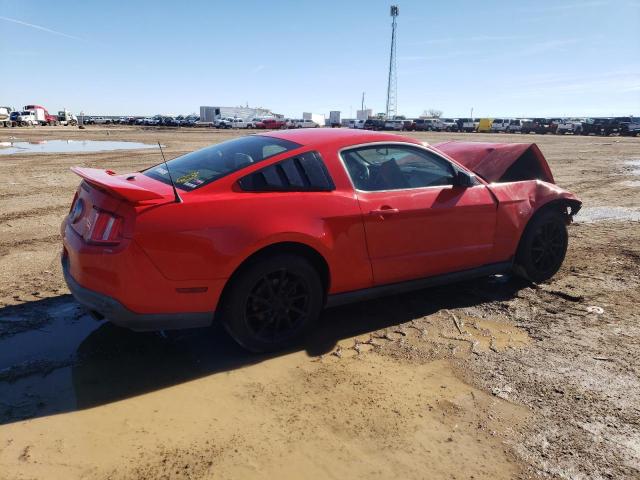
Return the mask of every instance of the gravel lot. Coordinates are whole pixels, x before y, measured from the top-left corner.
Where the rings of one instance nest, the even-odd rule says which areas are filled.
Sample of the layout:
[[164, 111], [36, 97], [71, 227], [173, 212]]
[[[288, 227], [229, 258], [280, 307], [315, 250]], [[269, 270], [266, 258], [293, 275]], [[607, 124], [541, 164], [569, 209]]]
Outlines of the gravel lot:
[[[68, 168], [75, 165], [109, 168], [123, 174], [161, 161], [157, 149], [93, 153], [0, 155], [0, 479], [277, 478], [372, 478], [516, 478], [640, 478], [640, 138], [431, 133], [413, 135], [430, 142], [458, 139], [509, 142], [536, 142], [547, 157], [558, 184], [579, 194], [585, 206], [570, 229], [570, 247], [564, 266], [550, 283], [535, 286], [510, 277], [495, 277], [327, 310], [315, 338], [295, 351], [269, 356], [249, 355], [238, 348], [220, 328], [168, 333], [133, 333], [89, 318], [66, 291], [59, 265], [59, 228], [79, 180]], [[105, 140], [162, 143], [169, 158], [240, 134], [204, 129], [163, 129], [116, 127], [0, 129], [0, 141]]]

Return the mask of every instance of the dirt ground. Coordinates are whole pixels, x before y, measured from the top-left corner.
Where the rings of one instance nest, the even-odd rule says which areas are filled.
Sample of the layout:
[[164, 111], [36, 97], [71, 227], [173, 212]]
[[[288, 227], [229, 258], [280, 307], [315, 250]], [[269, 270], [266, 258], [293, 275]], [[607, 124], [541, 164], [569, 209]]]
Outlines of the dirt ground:
[[[548, 159], [558, 184], [579, 194], [585, 206], [570, 229], [570, 246], [564, 266], [550, 283], [535, 286], [505, 275], [327, 310], [314, 337], [295, 351], [266, 356], [249, 355], [236, 346], [220, 328], [162, 333], [134, 333], [90, 318], [73, 300], [63, 282], [59, 262], [59, 228], [79, 181], [68, 169], [75, 165], [108, 168], [124, 174], [159, 162], [158, 150], [118, 151], [97, 153], [0, 155], [0, 479], [339, 478], [521, 479], [536, 478], [587, 479], [640, 479], [640, 138], [430, 133], [414, 135], [430, 142], [457, 139], [509, 142], [536, 142]], [[64, 139], [123, 140], [163, 144], [169, 158], [239, 134], [203, 129], [152, 129], [115, 127], [0, 129], [0, 142]]]

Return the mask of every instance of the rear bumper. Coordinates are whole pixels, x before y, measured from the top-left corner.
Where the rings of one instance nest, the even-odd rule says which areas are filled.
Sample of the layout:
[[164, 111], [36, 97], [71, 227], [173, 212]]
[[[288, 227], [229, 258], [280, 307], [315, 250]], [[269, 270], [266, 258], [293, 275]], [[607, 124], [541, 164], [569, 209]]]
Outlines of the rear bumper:
[[105, 318], [115, 324], [136, 331], [148, 331], [193, 328], [203, 327], [211, 325], [215, 312], [161, 313], [135, 313], [110, 296], [89, 289], [82, 286], [74, 279], [69, 270], [69, 258], [63, 254], [62, 259], [62, 268], [66, 284], [77, 301], [93, 313]]

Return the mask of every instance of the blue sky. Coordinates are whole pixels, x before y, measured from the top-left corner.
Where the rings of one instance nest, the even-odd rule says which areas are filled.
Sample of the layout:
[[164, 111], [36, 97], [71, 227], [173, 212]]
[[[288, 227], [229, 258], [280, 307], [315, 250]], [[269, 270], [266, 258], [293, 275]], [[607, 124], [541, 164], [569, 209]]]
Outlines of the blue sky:
[[[366, 105], [376, 111], [384, 111], [390, 36], [389, 1], [372, 0], [334, 1], [142, 1], [0, 0], [0, 57], [4, 74], [0, 86], [0, 104], [18, 107], [30, 103], [43, 104], [54, 112], [63, 107], [89, 114], [172, 114], [196, 112], [200, 105], [234, 106], [247, 103], [296, 117], [304, 111], [323, 113], [337, 109], [347, 118], [359, 108], [362, 91], [366, 91]], [[475, 116], [593, 116], [640, 114], [640, 0], [433, 1], [399, 0], [398, 37], [398, 112], [415, 117], [428, 108], [441, 109], [446, 116], [467, 116], [473, 106]]]

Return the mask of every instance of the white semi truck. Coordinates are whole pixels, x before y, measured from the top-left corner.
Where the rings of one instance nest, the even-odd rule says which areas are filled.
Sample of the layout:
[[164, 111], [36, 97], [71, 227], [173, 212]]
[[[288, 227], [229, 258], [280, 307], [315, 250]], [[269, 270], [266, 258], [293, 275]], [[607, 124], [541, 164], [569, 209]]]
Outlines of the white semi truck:
[[77, 117], [66, 109], [62, 110], [64, 111], [59, 111], [57, 116], [59, 124], [65, 126], [69, 125], [70, 126], [76, 126], [78, 123]]
[[10, 116], [12, 112], [13, 111], [11, 107], [7, 107], [3, 106], [4, 107], [0, 107], [0, 126], [9, 127], [11, 126], [11, 121]]
[[330, 125], [332, 128], [337, 127], [341, 127], [341, 118], [340, 120], [341, 112], [339, 111], [330, 111], [329, 117], [329, 121]]

